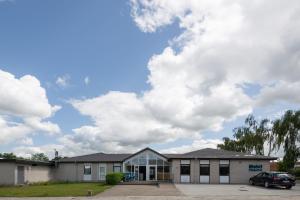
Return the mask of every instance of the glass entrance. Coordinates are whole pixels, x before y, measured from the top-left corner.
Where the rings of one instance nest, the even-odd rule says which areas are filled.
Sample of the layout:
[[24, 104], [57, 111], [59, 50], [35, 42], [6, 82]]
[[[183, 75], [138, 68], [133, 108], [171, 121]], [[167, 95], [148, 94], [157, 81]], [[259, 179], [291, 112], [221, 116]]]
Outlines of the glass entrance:
[[139, 166], [139, 181], [146, 181], [146, 166]]
[[171, 168], [170, 164], [167, 159], [163, 156], [151, 150], [147, 149], [138, 153], [124, 161], [123, 168], [123, 169], [125, 173], [125, 181], [170, 181], [171, 178], [170, 173], [170, 168]]
[[149, 180], [156, 180], [156, 166], [149, 166]]

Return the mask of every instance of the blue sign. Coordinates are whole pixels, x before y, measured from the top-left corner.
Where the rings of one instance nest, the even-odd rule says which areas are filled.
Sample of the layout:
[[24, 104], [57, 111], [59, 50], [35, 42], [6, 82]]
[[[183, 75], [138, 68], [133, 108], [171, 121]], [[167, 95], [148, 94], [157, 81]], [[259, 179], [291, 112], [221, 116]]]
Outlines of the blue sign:
[[260, 164], [249, 164], [249, 171], [256, 171], [254, 172], [258, 171], [262, 171], [262, 165]]

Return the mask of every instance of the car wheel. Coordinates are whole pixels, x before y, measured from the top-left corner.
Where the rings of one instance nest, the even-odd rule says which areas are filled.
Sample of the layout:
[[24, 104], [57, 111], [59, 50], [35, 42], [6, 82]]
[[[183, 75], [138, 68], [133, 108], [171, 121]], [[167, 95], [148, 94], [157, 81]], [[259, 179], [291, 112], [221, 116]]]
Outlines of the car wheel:
[[264, 183], [264, 187], [267, 188], [269, 188], [269, 182], [265, 181]]
[[291, 186], [286, 186], [286, 189], [291, 189], [293, 187]]
[[249, 184], [251, 185], [255, 185], [254, 184], [253, 180], [249, 180]]

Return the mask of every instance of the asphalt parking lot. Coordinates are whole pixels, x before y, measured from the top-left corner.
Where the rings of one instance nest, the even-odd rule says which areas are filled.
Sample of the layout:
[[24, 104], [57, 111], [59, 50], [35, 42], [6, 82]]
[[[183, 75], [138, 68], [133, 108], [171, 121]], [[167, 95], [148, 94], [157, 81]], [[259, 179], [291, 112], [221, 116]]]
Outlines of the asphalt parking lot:
[[209, 184], [205, 185], [195, 184], [175, 184], [176, 188], [182, 193], [186, 196], [240, 196], [244, 198], [245, 196], [245, 198], [249, 196], [290, 196], [297, 195], [300, 200], [300, 186], [298, 185], [289, 190], [281, 188], [266, 188], [258, 186], [244, 185], [223, 185], [217, 184], [219, 185]]

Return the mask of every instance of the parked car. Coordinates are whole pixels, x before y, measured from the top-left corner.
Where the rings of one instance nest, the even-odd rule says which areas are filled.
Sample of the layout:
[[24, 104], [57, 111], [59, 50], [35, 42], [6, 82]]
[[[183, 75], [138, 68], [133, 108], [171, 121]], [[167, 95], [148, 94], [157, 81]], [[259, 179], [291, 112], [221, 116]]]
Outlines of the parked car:
[[289, 174], [285, 172], [262, 172], [254, 176], [249, 179], [249, 183], [252, 185], [261, 185], [267, 188], [273, 186], [283, 186], [287, 188], [285, 189], [291, 189], [295, 184], [296, 179], [292, 176]]

